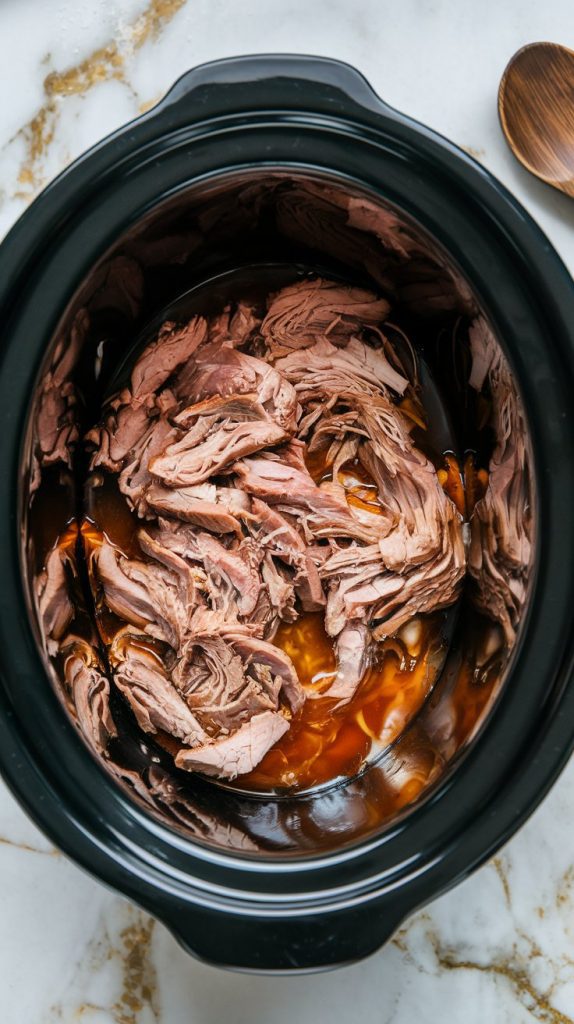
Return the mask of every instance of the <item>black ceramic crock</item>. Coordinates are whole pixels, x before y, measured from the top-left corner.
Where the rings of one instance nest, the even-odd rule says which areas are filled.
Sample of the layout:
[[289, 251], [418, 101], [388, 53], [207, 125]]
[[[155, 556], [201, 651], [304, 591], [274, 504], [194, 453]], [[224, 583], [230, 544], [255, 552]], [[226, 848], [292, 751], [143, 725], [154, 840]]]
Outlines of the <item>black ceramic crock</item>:
[[[230, 59], [186, 73], [154, 110], [93, 148], [45, 190], [14, 227], [0, 248], [0, 767], [8, 786], [39, 827], [78, 864], [161, 919], [190, 952], [211, 963], [243, 969], [285, 971], [333, 966], [361, 958], [379, 948], [409, 914], [465, 877], [510, 837], [541, 800], [571, 753], [574, 732], [573, 633], [574, 611], [574, 403], [574, 297], [572, 281], [550, 244], [520, 205], [487, 172], [450, 143], [387, 106], [353, 68], [330, 60], [285, 56]], [[501, 337], [524, 401], [530, 431], [538, 499], [536, 567], [528, 615], [506, 684], [490, 719], [455, 768], [418, 806], [369, 839], [320, 856], [280, 858], [226, 855], [169, 830], [129, 799], [99, 767], [75, 732], [49, 682], [29, 622], [19, 558], [18, 478], [25, 421], [43, 352], [74, 289], [113, 239], [159, 200], [187, 184], [238, 168], [306, 167], [356, 181], [405, 210], [442, 243], [470, 281]]]

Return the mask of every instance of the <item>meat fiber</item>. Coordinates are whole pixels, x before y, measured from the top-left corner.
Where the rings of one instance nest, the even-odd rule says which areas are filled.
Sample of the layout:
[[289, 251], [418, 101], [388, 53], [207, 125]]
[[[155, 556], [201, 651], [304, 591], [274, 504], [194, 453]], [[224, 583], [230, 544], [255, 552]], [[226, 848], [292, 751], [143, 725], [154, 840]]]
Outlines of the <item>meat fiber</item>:
[[145, 732], [152, 733], [162, 730], [190, 745], [203, 742], [206, 735], [185, 701], [177, 692], [159, 659], [148, 649], [127, 633], [119, 633], [111, 646], [109, 656], [113, 671], [115, 684], [129, 704], [140, 726]]
[[[148, 508], [161, 515], [167, 515], [218, 534], [234, 534], [242, 538], [241, 519], [245, 512], [249, 513], [249, 497], [231, 488], [221, 487], [206, 483], [185, 488], [181, 487], [175, 489], [153, 482], [146, 492], [146, 501]], [[242, 505], [239, 499], [245, 499]]]
[[262, 499], [297, 518], [309, 536], [315, 538], [346, 537], [353, 538], [367, 542], [373, 539], [373, 532], [357, 520], [352, 510], [343, 498], [317, 486], [306, 469], [295, 468], [282, 461], [261, 456], [242, 460], [234, 467], [240, 484], [249, 494]]
[[47, 649], [51, 655], [59, 650], [59, 644], [74, 617], [74, 606], [71, 598], [66, 571], [69, 560], [67, 552], [58, 544], [52, 549], [47, 558], [45, 567], [36, 579], [36, 597], [39, 616]]
[[69, 635], [62, 649], [64, 660], [64, 676], [67, 684], [70, 689], [79, 727], [88, 742], [95, 752], [101, 755], [105, 754], [110, 740], [118, 734], [109, 706], [110, 684], [92, 647], [83, 639]]
[[295, 392], [286, 378], [267, 362], [229, 346], [212, 343], [199, 353], [194, 363], [189, 365], [178, 380], [177, 392], [182, 398], [196, 402], [212, 397], [225, 398], [247, 395], [256, 395], [261, 405], [273, 420], [289, 434], [295, 431], [299, 409]]
[[285, 288], [271, 299], [267, 314], [261, 325], [261, 334], [268, 344], [271, 353], [275, 356], [293, 350], [304, 349], [315, 343], [318, 338], [330, 338], [335, 344], [344, 345], [356, 334], [366, 327], [379, 324], [386, 318], [390, 308], [388, 302], [363, 289], [344, 286], [317, 279], [313, 281], [301, 281]]
[[149, 468], [151, 475], [172, 488], [193, 486], [201, 483], [222, 472], [238, 459], [264, 448], [275, 445], [286, 439], [285, 431], [270, 420], [237, 422], [230, 418], [218, 423], [203, 443], [197, 444], [191, 431], [179, 441], [167, 446], [165, 450], [150, 461]]
[[159, 389], [180, 365], [188, 362], [195, 351], [207, 337], [207, 325], [204, 317], [194, 317], [183, 327], [178, 327], [174, 323], [166, 322], [162, 327], [157, 338], [144, 352], [137, 361], [131, 375], [131, 392], [135, 402], [141, 402], [156, 393]]
[[253, 717], [230, 736], [188, 749], [183, 749], [176, 755], [175, 762], [177, 767], [201, 772], [208, 775], [226, 778], [232, 780], [253, 770], [267, 752], [284, 734], [289, 728], [289, 722], [281, 715], [270, 711], [266, 711]]
[[30, 493], [34, 493], [40, 484], [43, 468], [60, 462], [71, 468], [73, 454], [79, 435], [76, 419], [77, 395], [72, 376], [81, 348], [89, 329], [90, 319], [87, 310], [82, 307], [74, 318], [70, 328], [57, 342], [50, 365], [44, 374], [36, 397], [34, 415], [34, 443], [31, 460]]
[[469, 555], [469, 571], [475, 583], [474, 598], [478, 607], [502, 626], [507, 642], [512, 644], [526, 599], [532, 547], [532, 496], [525, 437], [527, 433], [522, 406], [507, 365], [487, 323], [479, 317], [470, 328], [472, 362], [470, 385], [479, 392], [488, 383], [492, 403], [490, 422], [496, 437], [496, 445], [489, 464], [489, 478], [485, 496], [476, 504], [471, 517], [471, 541]]

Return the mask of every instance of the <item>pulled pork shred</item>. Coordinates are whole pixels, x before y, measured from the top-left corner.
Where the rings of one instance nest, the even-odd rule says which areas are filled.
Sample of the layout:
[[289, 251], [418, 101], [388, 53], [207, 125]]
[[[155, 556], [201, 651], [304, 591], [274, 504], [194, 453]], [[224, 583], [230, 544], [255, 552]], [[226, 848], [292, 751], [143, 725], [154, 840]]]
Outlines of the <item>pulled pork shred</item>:
[[[86, 550], [94, 594], [124, 623], [106, 650], [114, 683], [146, 733], [167, 733], [179, 743], [174, 760], [178, 767], [229, 779], [252, 770], [288, 728], [307, 697], [330, 697], [342, 704], [351, 699], [373, 657], [378, 639], [393, 633], [415, 615], [443, 608], [455, 601], [466, 568], [461, 516], [439, 483], [435, 468], [411, 439], [412, 424], [397, 403], [416, 389], [383, 331], [389, 303], [368, 291], [319, 279], [301, 280], [268, 297], [265, 310], [241, 303], [208, 320], [196, 315], [186, 325], [166, 324], [133, 366], [130, 383], [106, 405], [101, 423], [88, 434], [93, 468], [115, 474], [121, 495], [142, 524], [138, 534], [141, 557], [129, 557], [105, 538]], [[115, 729], [106, 708], [110, 687], [84, 645], [65, 639], [69, 607], [53, 597], [63, 572], [55, 558], [42, 579], [41, 605], [48, 634], [66, 648], [66, 674], [97, 749]], [[305, 692], [290, 658], [272, 641], [281, 622], [293, 622], [303, 610], [322, 613], [337, 656], [338, 672], [322, 694]], [[360, 467], [377, 486], [376, 503], [351, 502], [344, 481], [345, 465]], [[316, 481], [308, 469], [312, 457], [323, 461], [325, 476]]]
[[476, 318], [469, 331], [472, 360], [469, 384], [479, 393], [487, 384], [491, 403], [490, 423], [496, 438], [496, 445], [490, 460], [488, 485], [483, 498], [477, 502], [470, 520], [471, 540], [468, 558], [468, 570], [475, 583], [474, 600], [478, 607], [502, 626], [507, 644], [512, 645], [526, 600], [533, 539], [532, 500], [528, 455], [526, 444], [527, 430], [522, 407], [508, 366], [490, 328], [483, 318]]

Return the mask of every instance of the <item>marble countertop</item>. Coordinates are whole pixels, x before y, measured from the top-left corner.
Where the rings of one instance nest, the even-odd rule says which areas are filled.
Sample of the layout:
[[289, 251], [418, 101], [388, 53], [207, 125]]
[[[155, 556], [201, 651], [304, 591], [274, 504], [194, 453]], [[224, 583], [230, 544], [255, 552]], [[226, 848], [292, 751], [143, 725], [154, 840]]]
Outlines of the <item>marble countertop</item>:
[[[215, 970], [189, 959], [161, 925], [78, 870], [36, 830], [0, 783], [0, 983], [2, 1024], [270, 1024], [371, 1021], [381, 1024], [438, 1024], [443, 1021], [470, 1024], [574, 1023], [574, 766], [572, 762], [538, 811], [499, 855], [462, 885], [408, 920], [388, 946], [365, 962], [333, 973], [294, 979], [249, 977]], [[243, 0], [57, 0], [4, 0], [0, 8], [0, 62], [5, 93], [0, 115], [0, 236], [48, 180], [91, 144], [153, 104], [185, 69], [204, 61], [247, 52], [309, 52], [341, 58], [358, 66], [387, 101], [454, 140], [503, 180], [533, 214], [574, 271], [574, 203], [532, 179], [513, 160], [502, 139], [496, 116], [496, 88], [511, 53], [527, 42], [544, 38], [574, 46], [572, 0], [485, 0], [480, 4], [464, 0]]]

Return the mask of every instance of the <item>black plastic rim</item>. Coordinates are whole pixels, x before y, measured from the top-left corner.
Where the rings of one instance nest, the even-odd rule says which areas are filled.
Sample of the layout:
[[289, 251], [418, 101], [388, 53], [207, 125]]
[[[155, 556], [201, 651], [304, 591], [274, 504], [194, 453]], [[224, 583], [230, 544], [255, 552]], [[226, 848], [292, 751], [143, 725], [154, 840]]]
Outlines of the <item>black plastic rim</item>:
[[[574, 695], [572, 676], [574, 600], [574, 535], [569, 523], [574, 500], [574, 359], [574, 285], [545, 236], [515, 200], [485, 170], [446, 141], [387, 107], [355, 70], [336, 62], [311, 58], [261, 56], [206, 65], [184, 76], [155, 110], [98, 145], [50, 185], [23, 216], [0, 247], [0, 309], [4, 328], [0, 353], [0, 575], [0, 767], [9, 786], [37, 824], [79, 864], [162, 919], [188, 949], [211, 961], [245, 968], [300, 969], [349, 961], [375, 950], [411, 912], [465, 876], [508, 839], [538, 803], [568, 759], [574, 740]], [[256, 860], [219, 855], [182, 838], [145, 815], [125, 797], [92, 758], [65, 715], [47, 679], [28, 621], [19, 562], [17, 478], [24, 423], [41, 358], [62, 312], [85, 272], [127, 226], [167, 195], [202, 178], [266, 166], [309, 169], [356, 181], [403, 207], [441, 241], [471, 281], [505, 343], [527, 407], [535, 458], [538, 496], [539, 567], [525, 634], [495, 714], [454, 774], [428, 800], [376, 840], [319, 859]]]

